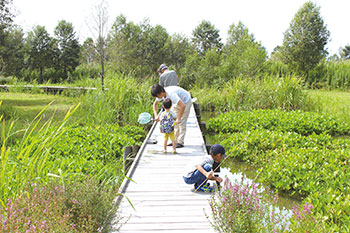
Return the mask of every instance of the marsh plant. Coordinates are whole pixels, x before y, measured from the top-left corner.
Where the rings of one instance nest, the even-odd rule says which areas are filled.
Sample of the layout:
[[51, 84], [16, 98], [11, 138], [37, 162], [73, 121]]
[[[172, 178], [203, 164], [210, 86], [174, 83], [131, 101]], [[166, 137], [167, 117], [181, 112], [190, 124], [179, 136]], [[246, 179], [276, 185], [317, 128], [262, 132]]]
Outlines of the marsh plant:
[[243, 177], [240, 183], [233, 184], [226, 178], [223, 189], [212, 196], [210, 200], [210, 205], [213, 215], [209, 218], [214, 229], [220, 232], [265, 232], [317, 232], [314, 230], [324, 230], [315, 219], [312, 212], [313, 208], [312, 204], [306, 202], [302, 207], [294, 206], [292, 215], [285, 210], [280, 210], [276, 204], [278, 200], [278, 194], [272, 199], [263, 194], [256, 183], [247, 183]]
[[43, 185], [39, 183], [29, 183], [26, 187], [16, 199], [8, 199], [4, 211], [0, 211], [0, 231], [3, 232], [101, 232], [101, 227], [111, 216], [113, 208], [113, 199], [115, 196], [113, 189], [107, 189], [92, 178], [87, 178], [81, 183], [77, 183], [74, 185], [65, 186], [53, 183], [47, 185]]
[[[281, 232], [285, 231], [287, 227], [285, 214], [272, 204], [272, 203], [265, 199], [259, 191], [258, 185], [255, 183], [250, 184], [244, 181], [244, 176], [240, 183], [232, 184], [226, 177], [224, 184], [223, 190], [222, 190], [211, 197], [210, 202], [212, 213], [211, 225], [219, 232]], [[272, 202], [276, 204], [277, 196]]]

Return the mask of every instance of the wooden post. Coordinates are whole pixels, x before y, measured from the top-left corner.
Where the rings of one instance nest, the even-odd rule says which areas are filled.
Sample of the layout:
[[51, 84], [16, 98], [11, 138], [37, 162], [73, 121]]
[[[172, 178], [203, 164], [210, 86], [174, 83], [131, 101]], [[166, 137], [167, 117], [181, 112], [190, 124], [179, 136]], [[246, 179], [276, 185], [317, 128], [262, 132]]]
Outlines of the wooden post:
[[199, 125], [200, 129], [202, 132], [206, 132], [206, 123], [204, 122], [200, 122]]
[[132, 148], [131, 146], [127, 146], [124, 151], [123, 155], [123, 159], [124, 169], [126, 171], [128, 163], [127, 161], [128, 155], [132, 153]]
[[196, 115], [198, 123], [199, 122], [201, 122], [201, 113], [200, 104], [198, 103], [193, 103], [194, 108]]

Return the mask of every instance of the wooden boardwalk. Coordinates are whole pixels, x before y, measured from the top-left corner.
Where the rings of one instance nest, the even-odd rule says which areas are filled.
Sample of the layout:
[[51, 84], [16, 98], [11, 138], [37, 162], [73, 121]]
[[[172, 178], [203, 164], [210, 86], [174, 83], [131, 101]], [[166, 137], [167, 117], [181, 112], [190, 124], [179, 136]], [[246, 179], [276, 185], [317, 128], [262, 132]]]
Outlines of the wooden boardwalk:
[[[178, 154], [172, 154], [172, 148], [168, 146], [168, 154], [163, 153], [163, 136], [159, 130], [159, 124], [154, 124], [138, 153], [133, 164], [129, 170], [128, 175], [134, 182], [125, 179], [121, 187], [121, 193], [127, 197], [121, 196], [117, 215], [123, 218], [120, 222], [127, 222], [121, 225], [117, 224], [111, 226], [111, 232], [179, 232], [183, 233], [190, 232], [214, 232], [211, 227], [206, 215], [211, 213], [208, 200], [211, 194], [200, 193], [202, 192], [194, 193], [194, 185], [187, 185], [183, 180], [182, 176], [185, 169], [192, 162], [207, 154], [205, 144], [199, 126], [193, 106], [192, 106], [187, 125], [187, 131], [185, 139], [185, 147], [177, 149]], [[157, 140], [157, 144], [147, 144], [153, 140]], [[129, 199], [133, 206], [128, 202], [127, 198]]]

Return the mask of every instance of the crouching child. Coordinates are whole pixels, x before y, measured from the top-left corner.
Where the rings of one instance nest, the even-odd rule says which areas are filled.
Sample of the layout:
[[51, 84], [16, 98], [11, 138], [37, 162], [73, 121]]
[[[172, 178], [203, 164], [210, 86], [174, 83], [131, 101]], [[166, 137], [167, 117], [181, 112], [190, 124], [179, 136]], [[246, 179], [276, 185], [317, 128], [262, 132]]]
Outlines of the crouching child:
[[214, 180], [220, 183], [224, 180], [220, 177], [215, 177], [214, 174], [213, 167], [214, 161], [219, 164], [225, 156], [225, 151], [224, 147], [219, 144], [216, 144], [211, 146], [209, 154], [201, 159], [201, 161], [193, 165], [189, 171], [187, 171], [183, 177], [185, 183], [190, 184], [194, 184], [195, 190], [199, 191], [208, 192], [212, 192], [213, 190], [209, 183], [205, 182], [207, 180]]

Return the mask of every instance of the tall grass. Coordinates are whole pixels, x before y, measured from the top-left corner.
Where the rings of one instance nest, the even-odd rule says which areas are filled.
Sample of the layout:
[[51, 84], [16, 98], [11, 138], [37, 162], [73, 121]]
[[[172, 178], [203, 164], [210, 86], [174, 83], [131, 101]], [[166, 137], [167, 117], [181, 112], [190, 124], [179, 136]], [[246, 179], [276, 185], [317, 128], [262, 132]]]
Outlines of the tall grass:
[[247, 111], [255, 109], [276, 109], [292, 110], [304, 108], [306, 106], [311, 104], [310, 100], [307, 95], [302, 86], [301, 80], [294, 76], [287, 76], [283, 77], [273, 76], [266, 76], [265, 78], [256, 80], [248, 79], [238, 78], [227, 83], [220, 89], [201, 89], [197, 86], [191, 90], [192, 95], [198, 98], [203, 110], [208, 111], [226, 112], [227, 111], [240, 111], [244, 110]]
[[138, 84], [134, 78], [130, 77], [123, 77], [122, 75], [114, 73], [109, 73], [106, 78], [106, 86], [108, 89], [103, 92], [98, 90], [89, 92], [81, 98], [82, 102], [82, 108], [83, 114], [88, 122], [99, 123], [103, 122], [106, 123], [135, 124], [137, 123], [137, 119], [139, 114], [146, 111], [151, 112], [151, 108], [153, 99], [151, 96], [150, 91], [151, 84], [148, 82]]
[[1, 160], [0, 183], [0, 201], [3, 206], [5, 206], [5, 201], [10, 197], [14, 197], [27, 185], [29, 181], [38, 180], [47, 180], [48, 178], [45, 172], [48, 169], [47, 162], [50, 150], [53, 146], [58, 138], [65, 130], [68, 119], [78, 106], [71, 111], [68, 111], [63, 121], [51, 130], [52, 121], [53, 117], [43, 125], [39, 126], [44, 112], [48, 106], [42, 110], [25, 130], [22, 138], [14, 148], [7, 145], [7, 142], [11, 135], [17, 132], [12, 132], [14, 121], [11, 122], [10, 127], [6, 128], [4, 120], [1, 135]]
[[350, 93], [348, 92], [337, 91], [317, 90], [308, 90], [308, 93], [310, 97], [313, 101], [318, 103], [316, 107], [315, 105], [314, 111], [327, 114], [332, 115], [340, 120], [344, 121], [350, 124], [350, 114], [349, 116], [350, 108]]
[[350, 87], [350, 60], [340, 61], [327, 61], [323, 60], [312, 70], [308, 74], [308, 79], [312, 86], [317, 88], [336, 89], [348, 90]]

